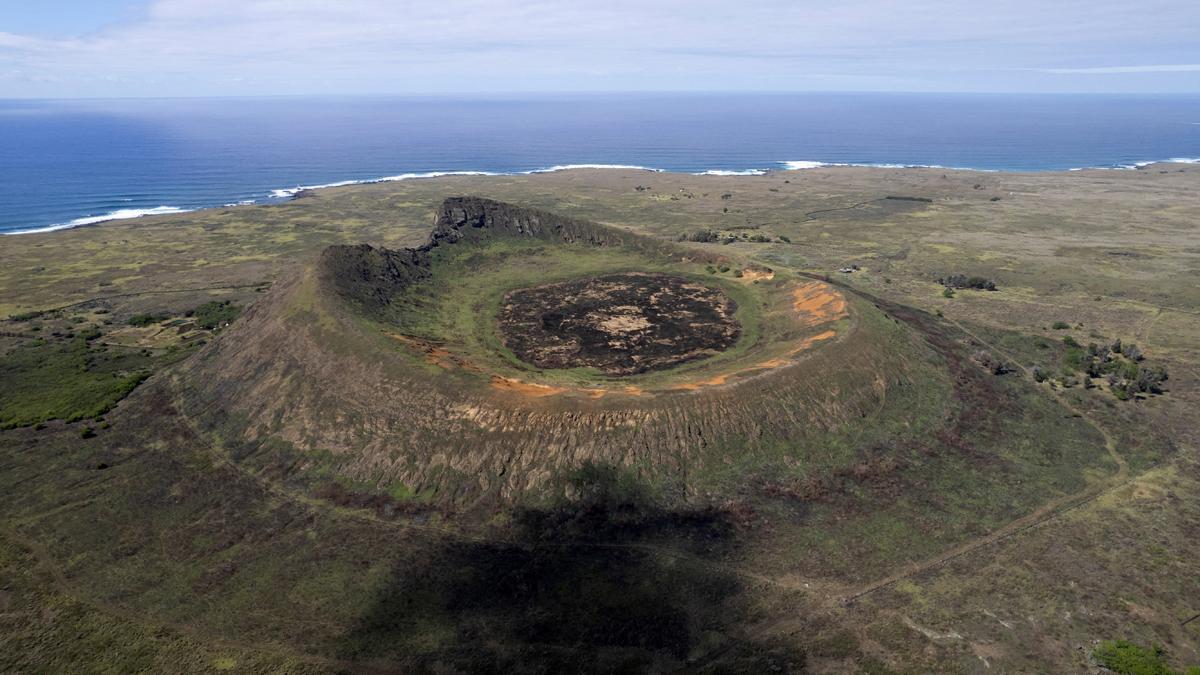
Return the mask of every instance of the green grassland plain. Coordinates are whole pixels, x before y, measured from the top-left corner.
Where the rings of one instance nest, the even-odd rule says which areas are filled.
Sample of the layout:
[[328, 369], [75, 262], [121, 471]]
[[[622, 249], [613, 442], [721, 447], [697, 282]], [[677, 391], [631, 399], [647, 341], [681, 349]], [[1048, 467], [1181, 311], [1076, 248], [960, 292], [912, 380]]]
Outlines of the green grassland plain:
[[[1171, 373], [1167, 394], [1119, 401], [1105, 390], [1004, 378], [985, 385], [1017, 402], [1007, 425], [965, 429], [962, 452], [985, 446], [1018, 470], [1002, 474], [935, 455], [906, 465], [892, 483], [872, 484], [874, 455], [863, 457], [864, 475], [834, 475], [814, 501], [763, 503], [743, 520], [661, 508], [621, 476], [576, 477], [599, 491], [584, 513], [517, 512], [510, 522], [466, 530], [434, 511], [399, 519], [381, 515], [375, 504], [293, 491], [190, 426], [161, 381], [153, 377], [116, 408], [84, 408], [85, 421], [49, 421], [0, 433], [0, 669], [22, 672], [155, 670], [269, 672], [411, 671], [562, 668], [739, 671], [772, 667], [819, 672], [1069, 672], [1089, 670], [1098, 641], [1117, 639], [1164, 646], [1174, 668], [1200, 663], [1200, 523], [1197, 372], [1200, 350], [1200, 167], [1163, 164], [1139, 170], [1033, 174], [844, 168], [722, 178], [619, 170], [581, 170], [520, 177], [453, 177], [321, 190], [280, 205], [230, 208], [0, 239], [0, 316], [7, 315], [0, 350], [15, 372], [29, 373], [29, 351], [40, 338], [63, 348], [55, 368], [82, 368], [123, 383], [176, 362], [211, 332], [137, 329], [127, 319], [146, 312], [184, 321], [188, 311], [217, 299], [246, 307], [289, 270], [337, 242], [409, 247], [424, 242], [435, 208], [448, 196], [477, 194], [671, 240], [703, 228], [736, 235], [735, 244], [684, 244], [750, 263], [825, 276], [929, 324], [969, 349], [990, 349], [1022, 367], [1060, 367], [1062, 339], [1134, 342]], [[937, 278], [957, 273], [995, 278], [1001, 290], [944, 294]], [[1027, 437], [1066, 438], [1055, 461], [1041, 463]], [[448, 329], [472, 318], [446, 315]]]

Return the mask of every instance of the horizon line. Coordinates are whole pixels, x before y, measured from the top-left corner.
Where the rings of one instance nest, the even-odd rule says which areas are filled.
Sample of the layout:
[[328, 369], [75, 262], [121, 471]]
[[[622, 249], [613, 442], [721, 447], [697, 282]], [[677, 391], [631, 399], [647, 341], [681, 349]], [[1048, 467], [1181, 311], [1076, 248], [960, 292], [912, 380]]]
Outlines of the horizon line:
[[1104, 96], [1127, 97], [1200, 97], [1200, 90], [1189, 92], [1167, 91], [1150, 91], [1140, 92], [1097, 90], [1093, 91], [1037, 91], [1015, 90], [993, 91], [951, 90], [848, 89], [748, 90], [701, 89], [659, 90], [638, 89], [620, 90], [599, 89], [595, 90], [535, 90], [501, 91], [487, 90], [467, 91], [305, 93], [162, 95], [65, 96], [0, 96], [0, 101], [91, 101], [148, 100], [260, 99], [334, 98], [493, 98], [595, 96], [708, 96], [731, 95], [783, 96], [813, 94], [831, 94], [860, 95], [865, 94], [987, 96]]

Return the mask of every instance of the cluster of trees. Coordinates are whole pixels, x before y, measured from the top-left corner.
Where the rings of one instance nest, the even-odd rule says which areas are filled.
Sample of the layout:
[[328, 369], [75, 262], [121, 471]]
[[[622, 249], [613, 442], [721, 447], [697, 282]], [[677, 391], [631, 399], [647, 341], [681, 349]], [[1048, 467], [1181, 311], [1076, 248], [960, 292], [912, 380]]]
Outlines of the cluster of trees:
[[[225, 301], [210, 301], [186, 312], [185, 317], [194, 319], [199, 327], [210, 330], [221, 328], [236, 319], [241, 314], [241, 307], [225, 299]], [[135, 314], [126, 321], [130, 326], [143, 327], [163, 322], [171, 318], [171, 314], [161, 312], [153, 313]]]
[[680, 235], [678, 241], [685, 241], [703, 243], [715, 243], [724, 239], [718, 231], [707, 229], [703, 229]]
[[995, 280], [979, 276], [970, 276], [962, 274], [954, 274], [940, 278], [937, 281], [948, 289], [967, 288], [981, 290], [994, 291], [998, 290]]
[[212, 330], [220, 328], [230, 323], [240, 315], [242, 308], [227, 301], [212, 301], [203, 304], [194, 309], [187, 312], [185, 316], [195, 319], [196, 323], [202, 328]]
[[[1169, 379], [1168, 370], [1162, 365], [1148, 366], [1144, 364], [1144, 354], [1136, 344], [1124, 343], [1118, 339], [1107, 345], [1090, 343], [1085, 347], [1067, 335], [1063, 340], [1068, 348], [1063, 364], [1064, 386], [1074, 386], [1076, 373], [1082, 373], [1082, 383], [1085, 388], [1092, 388], [1096, 379], [1103, 379], [1117, 398], [1125, 400], [1139, 393], [1162, 394], [1162, 383]], [[1032, 371], [1035, 381], [1042, 382], [1050, 378], [1050, 373], [1036, 366]]]
[[144, 327], [164, 321], [171, 317], [169, 314], [161, 313], [144, 313], [142, 314], [136, 314], [130, 317], [127, 322], [129, 326], [140, 327]]
[[[723, 234], [719, 231], [708, 229], [701, 229], [680, 235], [677, 240], [681, 242], [714, 243], [730, 244], [739, 241], [739, 237], [733, 234]], [[773, 241], [771, 236], [759, 233], [751, 234], [743, 232], [740, 239], [751, 242], [760, 243], [769, 243]], [[779, 240], [790, 244], [790, 239], [780, 235]], [[739, 229], [752, 229], [750, 228], [735, 228]], [[756, 225], [753, 229], [757, 229]]]

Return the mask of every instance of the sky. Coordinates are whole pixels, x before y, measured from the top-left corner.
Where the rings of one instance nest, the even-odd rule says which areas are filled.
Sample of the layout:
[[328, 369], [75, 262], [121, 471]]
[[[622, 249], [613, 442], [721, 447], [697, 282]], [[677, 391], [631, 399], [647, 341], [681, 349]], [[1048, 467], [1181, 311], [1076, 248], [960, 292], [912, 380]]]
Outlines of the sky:
[[734, 0], [435, 0], [0, 0], [0, 98], [77, 98], [106, 97], [654, 91], [884, 91], [1200, 93], [1200, 3], [1193, 0], [973, 0]]

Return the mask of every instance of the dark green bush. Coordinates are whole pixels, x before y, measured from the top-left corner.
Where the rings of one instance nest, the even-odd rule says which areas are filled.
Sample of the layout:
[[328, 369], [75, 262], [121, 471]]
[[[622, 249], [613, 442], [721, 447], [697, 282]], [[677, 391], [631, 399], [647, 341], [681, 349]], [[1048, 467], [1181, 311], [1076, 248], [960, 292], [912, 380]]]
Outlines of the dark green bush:
[[[1161, 646], [1146, 648], [1125, 640], [1104, 641], [1093, 653], [1093, 657], [1099, 665], [1119, 675], [1182, 675], [1171, 668], [1166, 658], [1166, 651]], [[1196, 666], [1187, 669], [1183, 675], [1193, 675], [1200, 671]]]
[[229, 301], [213, 301], [201, 305], [187, 314], [194, 318], [199, 327], [211, 330], [219, 328], [235, 320], [241, 314], [241, 307], [233, 304]]
[[137, 314], [130, 317], [127, 321], [128, 325], [138, 327], [143, 327], [155, 324], [167, 319], [169, 316], [165, 314], [152, 314], [147, 313], [143, 314]]

